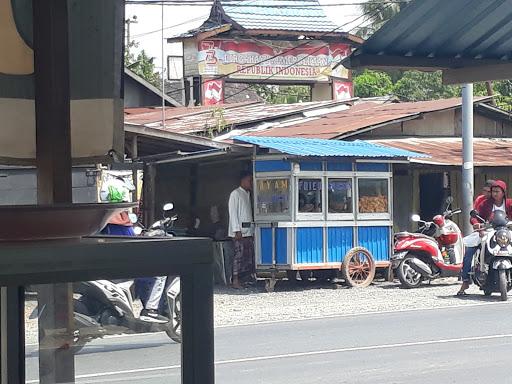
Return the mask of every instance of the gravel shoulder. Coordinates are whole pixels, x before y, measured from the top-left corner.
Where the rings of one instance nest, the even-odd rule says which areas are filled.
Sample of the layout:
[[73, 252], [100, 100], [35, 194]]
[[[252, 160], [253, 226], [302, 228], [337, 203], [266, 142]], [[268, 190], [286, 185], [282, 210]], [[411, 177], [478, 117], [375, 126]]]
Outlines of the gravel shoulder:
[[[278, 282], [273, 293], [267, 293], [264, 288], [264, 281], [259, 281], [255, 287], [238, 290], [226, 287], [216, 286], [214, 293], [214, 321], [216, 327], [221, 327], [280, 321], [285, 321], [360, 314], [368, 313], [439, 308], [453, 306], [460, 306], [499, 302], [499, 296], [486, 297], [473, 285], [468, 291], [469, 295], [461, 298], [455, 296], [459, 283], [455, 278], [440, 279], [412, 290], [401, 289], [399, 283], [376, 280], [370, 287], [358, 289], [345, 287], [341, 284], [310, 282], [299, 282], [294, 283], [284, 280]], [[37, 342], [37, 321], [28, 317], [37, 303], [32, 299], [26, 301], [26, 341], [31, 344]]]

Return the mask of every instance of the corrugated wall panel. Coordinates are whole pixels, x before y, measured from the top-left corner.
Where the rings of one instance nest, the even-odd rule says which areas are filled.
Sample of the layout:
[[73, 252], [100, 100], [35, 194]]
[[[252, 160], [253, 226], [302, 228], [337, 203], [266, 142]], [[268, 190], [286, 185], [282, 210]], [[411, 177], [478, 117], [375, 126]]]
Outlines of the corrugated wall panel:
[[342, 262], [345, 255], [353, 246], [353, 227], [329, 227], [328, 230], [328, 247], [327, 254], [328, 262]]
[[372, 255], [376, 261], [389, 261], [390, 245], [389, 237], [390, 235], [390, 227], [384, 226], [380, 226], [378, 227], [358, 227], [358, 245], [367, 248], [372, 254]]
[[[272, 264], [272, 228], [260, 228], [260, 242], [261, 256], [262, 264]], [[276, 244], [276, 264], [287, 264], [287, 228], [275, 228]]]
[[309, 228], [296, 228], [296, 262], [301, 264], [314, 263], [323, 263], [323, 228]]

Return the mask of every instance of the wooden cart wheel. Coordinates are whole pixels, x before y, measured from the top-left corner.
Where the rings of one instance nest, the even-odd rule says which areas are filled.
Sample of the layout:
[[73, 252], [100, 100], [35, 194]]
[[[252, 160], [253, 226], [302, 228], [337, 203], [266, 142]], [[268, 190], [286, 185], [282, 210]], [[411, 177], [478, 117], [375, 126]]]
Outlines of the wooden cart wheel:
[[370, 252], [366, 249], [362, 247], [354, 247], [345, 255], [341, 269], [343, 277], [347, 285], [351, 287], [366, 287], [371, 284], [374, 278], [376, 270], [375, 262]]

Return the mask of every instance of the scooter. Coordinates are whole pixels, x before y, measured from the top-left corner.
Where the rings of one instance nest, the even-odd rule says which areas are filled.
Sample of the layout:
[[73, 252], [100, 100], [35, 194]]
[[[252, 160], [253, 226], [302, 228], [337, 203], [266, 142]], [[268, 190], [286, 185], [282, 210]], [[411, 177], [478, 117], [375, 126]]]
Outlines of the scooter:
[[[161, 298], [159, 308], [159, 313], [170, 320], [165, 323], [159, 323], [142, 320], [135, 315], [133, 303], [135, 298], [139, 297], [144, 304], [153, 283], [152, 279], [120, 280], [111, 281], [107, 280], [101, 280], [78, 282], [73, 285], [73, 305], [75, 325], [73, 336], [73, 344], [69, 346], [77, 353], [88, 341], [110, 335], [128, 333], [166, 332], [169, 337], [176, 342], [181, 343], [181, 285], [179, 276], [168, 276], [166, 279], [164, 293]], [[164, 217], [156, 222], [147, 229], [140, 228], [136, 233], [148, 236], [173, 236], [169, 231], [177, 216], [168, 217], [167, 213], [174, 208], [171, 203], [164, 206]], [[47, 313], [44, 308], [34, 310], [31, 316], [33, 319], [36, 315], [42, 322]]]
[[[507, 301], [508, 297], [508, 293], [512, 288], [512, 232], [510, 228], [512, 227], [512, 222], [509, 222], [504, 212], [500, 210], [494, 212], [490, 223], [486, 222], [483, 218], [478, 215], [477, 211], [473, 210], [470, 214], [484, 224], [482, 228], [465, 237], [464, 241], [467, 247], [479, 246], [480, 247], [474, 256], [470, 275], [473, 282], [483, 290], [485, 296], [489, 296], [494, 292], [500, 293], [501, 301]], [[480, 232], [483, 232], [483, 236], [480, 236]]]
[[451, 219], [456, 214], [460, 213], [461, 209], [449, 210], [454, 198], [450, 196], [446, 201], [445, 213], [434, 216], [432, 222], [424, 221], [417, 215], [412, 215], [412, 221], [420, 224], [418, 232], [399, 232], [394, 235], [394, 249], [391, 261], [392, 267], [404, 288], [416, 288], [424, 281], [430, 281], [437, 278], [458, 276], [461, 270], [464, 251], [464, 246], [460, 229]]

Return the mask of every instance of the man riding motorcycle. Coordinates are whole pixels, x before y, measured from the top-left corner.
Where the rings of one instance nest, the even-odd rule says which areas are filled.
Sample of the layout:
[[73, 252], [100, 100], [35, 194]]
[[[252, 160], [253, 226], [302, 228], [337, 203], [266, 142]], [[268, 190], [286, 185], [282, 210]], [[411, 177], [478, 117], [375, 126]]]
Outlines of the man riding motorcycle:
[[[494, 211], [500, 210], [506, 213], [507, 217], [512, 217], [512, 199], [506, 198], [507, 184], [501, 180], [495, 180], [491, 187], [491, 198], [485, 200], [479, 204], [480, 205], [474, 208], [478, 211], [478, 215], [486, 221], [490, 220]], [[479, 247], [466, 247], [466, 249], [463, 260], [463, 265], [461, 273], [462, 280], [462, 284], [456, 296], [461, 296], [466, 295], [466, 291], [469, 287], [471, 283], [469, 274], [471, 269], [472, 261], [475, 254]], [[471, 222], [476, 230], [480, 228], [480, 224], [476, 218], [471, 218]]]

